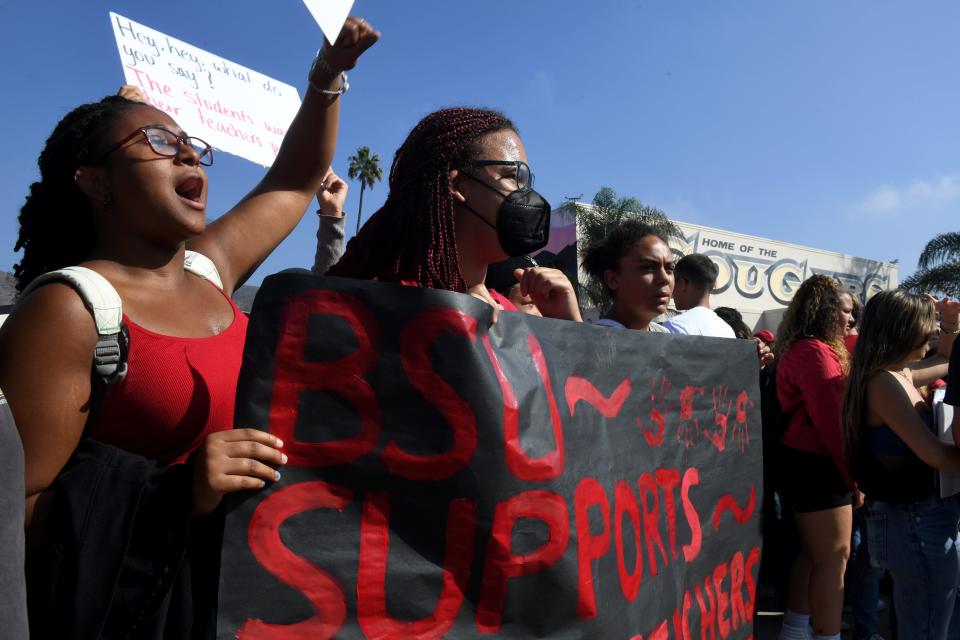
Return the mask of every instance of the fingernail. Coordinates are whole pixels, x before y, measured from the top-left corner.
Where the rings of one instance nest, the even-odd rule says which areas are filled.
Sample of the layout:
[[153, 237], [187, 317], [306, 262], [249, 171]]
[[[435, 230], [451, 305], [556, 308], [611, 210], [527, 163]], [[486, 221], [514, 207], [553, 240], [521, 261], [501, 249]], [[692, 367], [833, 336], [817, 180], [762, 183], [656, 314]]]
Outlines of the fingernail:
[[276, 440], [276, 444], [277, 448], [282, 448], [284, 444], [282, 440], [278, 438]]
[[286, 464], [288, 460], [288, 456], [285, 454], [281, 454], [281, 460], [282, 464]]
[[278, 481], [281, 479], [281, 473], [278, 471], [276, 471], [275, 474], [275, 480]]

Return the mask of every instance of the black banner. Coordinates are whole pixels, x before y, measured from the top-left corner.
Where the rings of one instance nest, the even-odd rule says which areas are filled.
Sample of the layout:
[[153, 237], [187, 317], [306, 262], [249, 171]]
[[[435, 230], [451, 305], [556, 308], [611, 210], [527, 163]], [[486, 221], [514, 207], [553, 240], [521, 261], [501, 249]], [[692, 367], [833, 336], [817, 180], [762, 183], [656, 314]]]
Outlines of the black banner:
[[260, 425], [284, 440], [289, 461], [275, 485], [233, 499], [223, 540], [218, 638], [612, 638], [750, 638], [759, 561], [760, 415], [754, 342], [618, 330], [504, 312], [492, 327], [490, 306], [463, 294], [352, 280], [285, 273], [267, 279], [253, 306], [238, 394], [236, 425]]

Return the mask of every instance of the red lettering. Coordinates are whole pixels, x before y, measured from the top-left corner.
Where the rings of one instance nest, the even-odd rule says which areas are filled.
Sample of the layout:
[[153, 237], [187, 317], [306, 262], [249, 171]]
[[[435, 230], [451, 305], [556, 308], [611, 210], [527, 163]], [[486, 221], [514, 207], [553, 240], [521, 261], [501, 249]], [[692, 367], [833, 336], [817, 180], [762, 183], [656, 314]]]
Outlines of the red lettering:
[[746, 612], [742, 595], [742, 590], [744, 574], [744, 559], [741, 552], [737, 551], [733, 557], [730, 564], [730, 570], [731, 582], [730, 591], [731, 615], [733, 628], [737, 629], [740, 625], [745, 623], [752, 619], [752, 614], [749, 618]]
[[692, 607], [692, 599], [689, 591], [686, 591], [683, 598], [682, 605], [680, 610], [675, 610], [674, 619], [675, 638], [678, 640], [690, 640], [690, 629], [689, 612]]
[[[615, 543], [621, 589], [626, 599], [631, 602], [636, 599], [642, 579], [643, 553], [640, 537], [640, 513], [636, 498], [629, 484], [623, 481], [618, 481], [615, 485], [614, 491], [615, 499]], [[624, 557], [623, 534], [623, 519], [624, 513], [629, 519], [632, 526], [635, 554], [634, 567], [632, 573], [627, 570]]]
[[725, 511], [730, 511], [733, 515], [737, 523], [742, 524], [748, 522], [754, 512], [756, 500], [755, 489], [755, 485], [751, 485], [747, 505], [741, 508], [730, 493], [723, 495], [718, 501], [713, 517], [713, 529], [718, 531], [722, 516]]
[[309, 601], [316, 613], [313, 617], [298, 623], [286, 625], [268, 623], [258, 619], [248, 619], [236, 635], [239, 640], [296, 640], [304, 637], [325, 639], [334, 637], [346, 619], [346, 604], [343, 590], [332, 576], [289, 550], [280, 538], [280, 527], [290, 517], [313, 509], [330, 508], [342, 511], [353, 495], [345, 488], [317, 481], [300, 483], [277, 490], [262, 501], [251, 517], [248, 528], [248, 545], [256, 560], [279, 581], [297, 590]]
[[721, 638], [726, 639], [729, 635], [731, 630], [730, 625], [730, 621], [726, 615], [729, 604], [729, 597], [727, 593], [723, 588], [722, 583], [727, 575], [728, 568], [726, 563], [717, 566], [712, 574], [713, 584], [716, 596], [717, 621]]
[[469, 577], [473, 551], [473, 541], [476, 522], [476, 505], [469, 500], [457, 499], [452, 501], [447, 519], [442, 589], [435, 609], [430, 615], [415, 621], [399, 621], [390, 616], [386, 600], [386, 575], [389, 550], [389, 496], [382, 491], [369, 494], [364, 503], [361, 530], [357, 593], [357, 618], [362, 631], [369, 638], [419, 638], [424, 640], [439, 638], [448, 632], [453, 625], [462, 604]]
[[747, 584], [748, 601], [744, 602], [746, 614], [749, 616], [748, 620], [752, 620], [756, 601], [756, 584], [753, 577], [753, 569], [760, 561], [760, 547], [753, 547], [749, 553], [746, 562], [744, 573], [744, 577]]
[[[652, 633], [648, 636], [650, 640], [669, 640], [668, 620], [664, 620], [661, 624], [656, 627]], [[645, 636], [641, 635], [635, 635], [629, 640], [643, 640]]]
[[[566, 504], [562, 497], [553, 492], [540, 490], [525, 492], [499, 503], [495, 509], [476, 614], [476, 625], [481, 633], [494, 633], [500, 631], [508, 580], [514, 577], [529, 575], [542, 571], [557, 562], [564, 554], [569, 542], [569, 520]], [[538, 550], [520, 556], [512, 552], [512, 533], [516, 521], [522, 518], [537, 519], [545, 523], [548, 529], [547, 541]]]
[[156, 92], [168, 97], [171, 97], [171, 86], [164, 84], [162, 85], [158, 82], [152, 79], [146, 72], [129, 65], [124, 66], [135, 74], [138, 84], [141, 88], [145, 88], [150, 91]]
[[669, 634], [668, 621], [664, 620], [661, 624], [657, 626], [654, 630], [649, 636], [649, 640], [669, 640]]
[[676, 522], [676, 507], [675, 503], [674, 490], [679, 486], [681, 478], [679, 471], [674, 469], [658, 469], [655, 473], [657, 483], [664, 492], [665, 508], [668, 530], [668, 537], [672, 559], [677, 559]]
[[388, 443], [383, 452], [383, 462], [391, 473], [414, 480], [437, 480], [449, 477], [466, 467], [477, 447], [477, 420], [471, 405], [463, 398], [433, 369], [429, 350], [440, 335], [450, 333], [458, 335], [472, 341], [476, 339], [476, 320], [459, 310], [450, 308], [431, 308], [421, 313], [407, 323], [402, 332], [400, 350], [402, 363], [412, 385], [440, 411], [452, 431], [452, 445], [447, 452], [423, 455], [412, 454], [401, 449], [395, 440]]
[[631, 383], [628, 377], [623, 379], [612, 393], [608, 399], [588, 380], [578, 376], [570, 376], [565, 383], [565, 396], [571, 417], [575, 415], [575, 406], [581, 400], [586, 402], [605, 418], [611, 419], [617, 416], [631, 391]]
[[699, 583], [695, 588], [695, 593], [701, 614], [700, 618], [701, 624], [701, 639], [706, 640], [708, 631], [709, 631], [711, 639], [715, 640], [716, 636], [716, 610], [715, 599], [709, 576], [704, 582], [704, 590], [707, 595], [707, 602], [704, 601], [703, 595]]
[[528, 344], [538, 374], [545, 387], [556, 449], [538, 458], [532, 458], [524, 451], [520, 442], [519, 429], [519, 412], [517, 400], [512, 387], [504, 374], [488, 336], [483, 335], [483, 342], [500, 385], [504, 400], [504, 430], [506, 466], [515, 477], [525, 481], [543, 481], [557, 478], [562, 474], [564, 465], [563, 431], [559, 413], [553, 393], [546, 362], [541, 347], [532, 332], [528, 337]]
[[[663, 545], [658, 528], [659, 510], [658, 490], [653, 477], [648, 473], [643, 473], [638, 480], [640, 500], [642, 511], [645, 538], [648, 556], [648, 566], [650, 575], [655, 576], [659, 574], [654, 549], [654, 544], [658, 547], [665, 566], [668, 562], [666, 552]], [[648, 496], [652, 498], [652, 506], [648, 501]]]
[[[578, 545], [578, 615], [584, 619], [593, 619], [597, 614], [592, 566], [592, 562], [600, 558], [610, 549], [610, 511], [608, 499], [602, 486], [593, 478], [583, 478], [576, 487], [574, 497], [575, 517]], [[603, 531], [595, 535], [590, 531], [589, 509], [597, 505], [602, 512]]]
[[[371, 452], [377, 443], [382, 422], [380, 408], [372, 388], [362, 377], [375, 363], [379, 352], [379, 336], [375, 319], [369, 310], [355, 297], [335, 291], [309, 290], [287, 300], [282, 313], [281, 333], [276, 351], [274, 378], [270, 403], [269, 431], [284, 441], [289, 466], [318, 467], [347, 463]], [[360, 417], [360, 430], [358, 435], [329, 442], [304, 442], [296, 439], [295, 431], [302, 392], [307, 390], [322, 390], [336, 393], [350, 404]], [[344, 319], [353, 331], [358, 346], [356, 351], [340, 359], [329, 361], [307, 361], [305, 357], [309, 317], [316, 314], [332, 315]]]
[[694, 467], [690, 467], [684, 473], [681, 486], [681, 501], [686, 519], [691, 532], [691, 542], [682, 547], [683, 555], [686, 562], [691, 563], [700, 552], [702, 540], [701, 524], [699, 515], [689, 498], [690, 488], [699, 484], [699, 471]]

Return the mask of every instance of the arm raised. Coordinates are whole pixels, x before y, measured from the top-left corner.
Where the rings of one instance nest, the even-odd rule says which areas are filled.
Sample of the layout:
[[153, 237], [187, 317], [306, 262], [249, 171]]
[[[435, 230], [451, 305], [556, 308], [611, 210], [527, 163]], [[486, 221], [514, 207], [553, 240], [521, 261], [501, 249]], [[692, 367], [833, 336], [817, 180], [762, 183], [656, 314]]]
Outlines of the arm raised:
[[381, 35], [361, 19], [350, 17], [333, 46], [325, 45], [320, 55], [326, 63], [315, 65], [301, 106], [289, 128], [274, 163], [259, 184], [226, 214], [209, 225], [204, 233], [188, 243], [188, 248], [198, 251], [212, 259], [217, 266], [228, 293], [232, 293], [298, 224], [327, 172], [334, 155], [339, 121], [340, 97], [326, 94], [320, 90], [335, 91], [341, 84], [341, 71], [352, 69], [363, 52], [377, 42]]

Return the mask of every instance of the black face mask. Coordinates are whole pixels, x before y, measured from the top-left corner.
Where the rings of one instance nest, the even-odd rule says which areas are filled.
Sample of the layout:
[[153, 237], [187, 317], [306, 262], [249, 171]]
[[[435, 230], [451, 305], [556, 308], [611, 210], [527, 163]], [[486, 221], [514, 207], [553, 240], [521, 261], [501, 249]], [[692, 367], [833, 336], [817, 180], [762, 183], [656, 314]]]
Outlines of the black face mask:
[[465, 176], [504, 197], [497, 211], [495, 226], [466, 203], [462, 203], [470, 211], [490, 227], [496, 230], [499, 243], [504, 252], [511, 257], [526, 255], [544, 247], [549, 241], [551, 206], [539, 193], [532, 189], [512, 191], [505, 196], [495, 188], [464, 172]]

